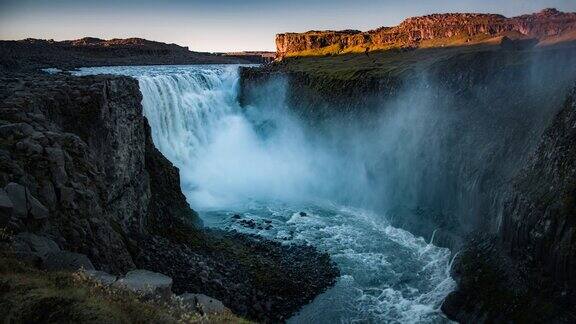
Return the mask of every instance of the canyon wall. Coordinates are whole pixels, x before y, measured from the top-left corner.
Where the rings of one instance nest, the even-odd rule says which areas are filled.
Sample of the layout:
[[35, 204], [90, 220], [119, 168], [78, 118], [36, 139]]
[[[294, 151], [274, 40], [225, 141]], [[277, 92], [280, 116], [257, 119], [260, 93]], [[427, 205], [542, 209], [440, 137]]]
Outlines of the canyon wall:
[[572, 322], [576, 303], [575, 281], [576, 277], [576, 249], [574, 211], [575, 154], [574, 150], [576, 114], [576, 85], [541, 139], [536, 149], [511, 181], [512, 185], [500, 194], [504, 197], [504, 208], [499, 216], [501, 224], [498, 231], [493, 235], [478, 232], [473, 234], [456, 256], [451, 274], [458, 281], [458, 289], [450, 294], [443, 303], [442, 309], [451, 319], [463, 322], [488, 322], [511, 321], [521, 323], [555, 322], [562, 323]]
[[549, 275], [565, 283], [567, 287], [573, 287], [576, 282], [576, 227], [575, 210], [576, 186], [576, 150], [574, 146], [576, 139], [576, 86], [567, 98], [563, 108], [557, 115], [542, 138], [537, 149], [513, 181], [513, 186], [507, 195], [500, 231], [503, 241], [508, 243], [512, 254], [531, 263], [541, 265]]
[[383, 27], [365, 32], [353, 30], [335, 31], [311, 31], [303, 33], [290, 33], [278, 34], [276, 38], [277, 58], [282, 58], [292, 56], [304, 56], [334, 54], [353, 52], [361, 52], [394, 48], [407, 48], [467, 45], [491, 40], [502, 41], [494, 38], [499, 36], [514, 39], [533, 39], [542, 44], [548, 44], [576, 39], [576, 13], [565, 13], [552, 9], [546, 9], [538, 13], [509, 18], [500, 15], [488, 14], [457, 13], [453, 14], [436, 14], [420, 17], [408, 18], [395, 27]]
[[[147, 122], [142, 113], [140, 92], [136, 81], [128, 78], [86, 78], [58, 77], [50, 78], [29, 76], [22, 78], [8, 78], [3, 80], [1, 115], [2, 119], [2, 160], [5, 167], [0, 174], [0, 185], [11, 198], [14, 207], [6, 209], [2, 223], [16, 233], [27, 230], [39, 230], [54, 238], [62, 248], [87, 255], [98, 268], [117, 273], [133, 268], [134, 264], [125, 235], [132, 232], [147, 233], [149, 224], [157, 221], [159, 199], [172, 203], [161, 208], [164, 214], [181, 215], [183, 223], [198, 223], [197, 215], [189, 207], [179, 189], [178, 171], [152, 146]], [[20, 197], [21, 192], [25, 192], [25, 198]]]

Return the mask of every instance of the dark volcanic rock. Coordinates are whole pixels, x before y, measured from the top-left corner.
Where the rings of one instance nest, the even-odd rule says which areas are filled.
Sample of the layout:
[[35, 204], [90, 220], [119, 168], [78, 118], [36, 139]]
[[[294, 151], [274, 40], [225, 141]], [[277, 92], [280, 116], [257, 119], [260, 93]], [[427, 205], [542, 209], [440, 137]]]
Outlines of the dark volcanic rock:
[[0, 117], [4, 133], [0, 142], [1, 156], [0, 187], [5, 187], [15, 207], [8, 226], [16, 233], [23, 230], [38, 231], [54, 238], [63, 249], [88, 255], [97, 267], [114, 272], [123, 272], [135, 266], [122, 236], [127, 230], [142, 231], [147, 218], [150, 189], [144, 158], [145, 150], [145, 120], [141, 114], [140, 95], [136, 81], [128, 78], [95, 77], [79, 78], [64, 76], [42, 77], [23, 76], [19, 78], [1, 80], [0, 105]]
[[18, 74], [0, 79], [0, 225], [2, 230], [16, 234], [13, 246], [21, 259], [54, 270], [71, 270], [81, 267], [119, 274], [137, 268], [154, 270], [174, 277], [174, 290], [180, 293], [204, 293], [223, 301], [228, 308], [248, 317], [268, 322], [283, 320], [334, 282], [339, 272], [327, 256], [309, 247], [297, 246], [293, 247], [243, 235], [201, 230], [199, 217], [190, 207], [180, 189], [178, 171], [153, 145], [149, 125], [142, 114], [141, 97], [136, 80], [126, 77], [103, 76], [79, 77], [59, 75]]
[[526, 167], [518, 175], [505, 205], [500, 233], [504, 241], [510, 245], [512, 255], [541, 266], [553, 277], [569, 286], [575, 287], [576, 283], [576, 129], [576, 87], [575, 87], [551, 126], [544, 135], [537, 151], [533, 154]]
[[447, 296], [442, 305], [442, 310], [450, 319], [463, 323], [572, 323], [575, 309], [574, 289], [566, 287], [562, 288], [554, 278], [538, 270], [534, 271], [526, 260], [515, 259], [510, 256], [506, 247], [501, 243], [499, 238], [493, 235], [477, 234], [468, 240], [464, 247], [456, 256], [451, 270], [451, 274], [458, 284], [458, 288]]
[[574, 237], [576, 229], [574, 203], [575, 196], [574, 185], [576, 178], [576, 151], [573, 146], [576, 139], [576, 89], [575, 87], [562, 109], [544, 135], [538, 148], [515, 179], [512, 187], [505, 195], [506, 199], [502, 213], [502, 224], [497, 237], [478, 237], [469, 241], [456, 260], [452, 271], [459, 284], [458, 290], [449, 295], [443, 305], [443, 311], [453, 319], [465, 322], [512, 322], [525, 323], [550, 322], [572, 322], [576, 313], [576, 241]]
[[180, 191], [178, 171], [156, 150], [151, 142], [149, 126], [142, 114], [141, 97], [136, 80], [120, 77], [90, 77], [80, 78], [63, 76], [28, 76], [2, 80], [0, 115], [2, 126], [0, 187], [3, 187], [13, 206], [8, 221], [14, 232], [25, 230], [40, 231], [58, 239], [58, 244], [64, 249], [88, 255], [98, 268], [117, 273], [126, 271], [134, 267], [127, 238], [127, 233], [145, 233], [161, 221], [168, 229], [176, 222], [187, 224], [198, 223], [197, 215], [189, 207]]
[[141, 267], [168, 275], [174, 279], [174, 293], [201, 292], [220, 300], [235, 313], [264, 322], [275, 322], [284, 321], [304, 304], [311, 301], [317, 294], [333, 284], [340, 273], [327, 254], [320, 254], [314, 248], [307, 246], [288, 246], [253, 236], [232, 232], [210, 230], [202, 233], [196, 233], [195, 239], [187, 239], [184, 244], [177, 244], [165, 238], [156, 237], [152, 240], [145, 238], [137, 241], [142, 253], [136, 257], [136, 263]]

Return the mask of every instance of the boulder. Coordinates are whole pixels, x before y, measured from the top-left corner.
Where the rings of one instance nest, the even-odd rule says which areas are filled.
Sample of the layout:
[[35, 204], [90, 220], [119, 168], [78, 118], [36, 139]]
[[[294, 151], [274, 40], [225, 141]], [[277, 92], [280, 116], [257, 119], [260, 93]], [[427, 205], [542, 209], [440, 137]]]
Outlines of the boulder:
[[30, 135], [34, 132], [34, 128], [30, 125], [25, 123], [14, 123], [12, 124], [11, 124], [0, 126], [0, 137], [7, 138], [10, 136], [13, 136], [19, 138]]
[[171, 290], [173, 282], [172, 278], [169, 277], [162, 274], [146, 270], [139, 269], [128, 272], [123, 278], [116, 281], [115, 285], [120, 288], [125, 288], [149, 298], [161, 297], [161, 299], [168, 300], [173, 295]]
[[27, 139], [22, 140], [17, 143], [16, 144], [16, 149], [27, 154], [40, 154], [44, 151], [43, 147], [29, 138], [25, 138]]
[[30, 212], [33, 217], [38, 220], [48, 218], [49, 214], [49, 212], [47, 208], [35, 198], [33, 196], [29, 195], [28, 196], [28, 203], [30, 210]]
[[112, 285], [118, 280], [117, 276], [109, 274], [109, 273], [103, 271], [93, 270], [85, 270], [84, 272], [87, 276], [89, 278], [101, 284], [101, 285], [108, 286]]
[[192, 306], [198, 311], [203, 314], [217, 314], [230, 313], [231, 311], [220, 301], [216, 299], [210, 297], [203, 294], [198, 294], [186, 293], [179, 296], [183, 301], [183, 302]]
[[42, 266], [45, 270], [55, 271], [65, 271], [88, 270], [95, 270], [94, 266], [90, 260], [87, 256], [83, 254], [66, 251], [60, 251], [56, 252], [47, 253], [43, 259]]
[[52, 240], [48, 238], [31, 233], [27, 232], [23, 232], [18, 234], [14, 237], [13, 248], [17, 255], [26, 258], [45, 258], [48, 254], [56, 252], [60, 252], [59, 246]]
[[4, 209], [3, 205], [9, 206], [8, 201], [12, 204], [12, 209], [17, 216], [26, 217], [29, 213], [36, 219], [46, 219], [49, 215], [49, 210], [44, 205], [28, 192], [26, 188], [19, 184], [11, 182], [4, 189], [0, 194], [0, 209]]
[[14, 212], [17, 216], [24, 217], [26, 216], [28, 211], [27, 206], [26, 191], [25, 187], [19, 184], [11, 182], [12, 183], [8, 183], [4, 189], [13, 204], [13, 208]]
[[6, 191], [4, 189], [0, 189], [0, 211], [9, 212], [11, 212], [14, 206]]

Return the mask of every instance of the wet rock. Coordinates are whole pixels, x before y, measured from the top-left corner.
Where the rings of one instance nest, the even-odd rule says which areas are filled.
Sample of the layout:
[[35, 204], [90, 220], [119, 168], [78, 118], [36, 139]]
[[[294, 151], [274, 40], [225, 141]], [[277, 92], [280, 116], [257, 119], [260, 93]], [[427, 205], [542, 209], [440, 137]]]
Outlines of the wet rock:
[[84, 270], [95, 270], [94, 266], [90, 260], [87, 256], [83, 254], [66, 251], [60, 251], [56, 252], [51, 252], [47, 254], [43, 257], [42, 266], [44, 269], [52, 271], [74, 271], [83, 269]]
[[122, 278], [117, 281], [115, 285], [119, 287], [126, 288], [147, 297], [155, 297], [157, 296], [163, 299], [168, 299], [172, 294], [171, 290], [173, 282], [172, 278], [169, 277], [162, 274], [146, 270], [138, 269], [129, 272]]
[[179, 296], [184, 302], [189, 304], [194, 307], [198, 311], [203, 314], [223, 314], [231, 312], [222, 302], [216, 299], [210, 297], [203, 294], [198, 294], [186, 293]]
[[256, 222], [254, 220], [250, 219], [246, 220], [247, 219], [244, 219], [239, 221], [239, 223], [243, 226], [247, 228], [253, 229], [256, 228]]
[[72, 204], [74, 200], [75, 196], [75, 194], [74, 189], [67, 187], [64, 187], [60, 188], [60, 199], [62, 203], [66, 206], [68, 206]]
[[301, 212], [300, 211], [299, 216], [304, 217], [308, 216], [306, 212]]
[[242, 217], [238, 214], [235, 214], [231, 217], [234, 219], [239, 219]]
[[[286, 245], [279, 242], [267, 240], [259, 236], [213, 230], [206, 230], [206, 246], [220, 246], [224, 243], [233, 247], [229, 249], [220, 249], [196, 247], [192, 249], [186, 244], [180, 245], [163, 238], [150, 242], [146, 240], [138, 240], [142, 253], [134, 259], [138, 266], [169, 275], [174, 281], [173, 291], [178, 294], [193, 291], [199, 292], [221, 301], [235, 313], [260, 322], [282, 322], [319, 293], [334, 283], [339, 274], [337, 267], [331, 261], [328, 255], [320, 253], [310, 246]], [[248, 283], [253, 278], [264, 278], [261, 282], [256, 284]], [[253, 266], [256, 264], [264, 264], [263, 268]]]
[[53, 186], [51, 182], [47, 181], [43, 181], [42, 185], [39, 192], [41, 198], [46, 202], [49, 209], [52, 210], [56, 209], [57, 205], [57, 199], [55, 191]]
[[64, 152], [59, 148], [46, 148], [46, 153], [48, 160], [55, 164], [56, 165], [62, 167], [65, 165], [65, 161]]

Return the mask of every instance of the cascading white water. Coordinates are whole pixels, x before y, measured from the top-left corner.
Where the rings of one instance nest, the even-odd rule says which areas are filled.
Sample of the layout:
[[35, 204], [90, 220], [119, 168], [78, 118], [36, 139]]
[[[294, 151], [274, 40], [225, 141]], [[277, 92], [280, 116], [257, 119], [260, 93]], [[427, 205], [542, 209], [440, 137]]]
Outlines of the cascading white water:
[[[285, 105], [283, 82], [272, 82], [264, 87], [258, 106], [240, 107], [237, 100], [238, 66], [156, 66], [148, 67], [83, 68], [78, 74], [112, 73], [133, 76], [138, 79], [143, 97], [144, 112], [150, 123], [154, 142], [161, 152], [180, 169], [182, 188], [192, 206], [199, 211], [206, 225], [252, 233], [283, 242], [310, 244], [330, 253], [339, 266], [343, 274], [336, 286], [321, 295], [290, 321], [298, 323], [318, 322], [445, 322], [439, 311], [441, 301], [455, 286], [447, 272], [450, 258], [449, 250], [439, 248], [403, 230], [392, 227], [383, 216], [360, 209], [341, 206], [345, 202], [357, 202], [370, 193], [368, 150], [361, 144], [375, 137], [373, 133], [367, 135], [359, 131], [346, 134], [349, 146], [342, 148], [339, 143], [317, 136], [312, 139]], [[245, 227], [231, 216], [236, 213], [265, 226]], [[397, 128], [386, 128], [386, 139], [392, 145]]]

